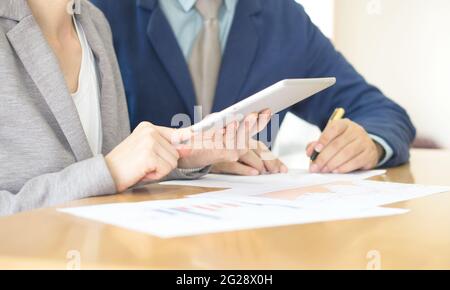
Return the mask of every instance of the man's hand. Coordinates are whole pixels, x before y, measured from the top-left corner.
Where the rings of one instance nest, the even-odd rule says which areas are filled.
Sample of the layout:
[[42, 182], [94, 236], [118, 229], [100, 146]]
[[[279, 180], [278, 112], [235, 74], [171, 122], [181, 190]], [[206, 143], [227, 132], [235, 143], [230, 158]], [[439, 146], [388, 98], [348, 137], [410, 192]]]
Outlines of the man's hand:
[[276, 158], [270, 150], [266, 147], [264, 143], [253, 140], [251, 147], [252, 149], [242, 156], [236, 162], [224, 162], [215, 164], [212, 169], [212, 173], [223, 174], [230, 174], [248, 176], [256, 176], [262, 174], [288, 173], [288, 169], [280, 160]]
[[384, 149], [377, 143], [373, 141], [363, 127], [347, 119], [330, 122], [319, 139], [319, 141], [310, 143], [307, 148], [307, 154], [309, 157], [313, 154], [314, 150], [320, 153], [316, 161], [311, 163], [310, 171], [314, 173], [347, 173], [359, 170], [369, 170], [375, 168], [384, 154]]
[[201, 136], [191, 136], [191, 143], [187, 144], [188, 152], [184, 151], [182, 146], [178, 146], [178, 151], [182, 157], [178, 163], [178, 168], [200, 168], [214, 164], [238, 161], [240, 157], [244, 155], [252, 148], [257, 148], [254, 143], [253, 136], [266, 127], [271, 118], [271, 113], [268, 109], [258, 114], [249, 114], [241, 124], [237, 122], [232, 123], [222, 130], [215, 130], [213, 129], [208, 132], [204, 132]]
[[[235, 148], [238, 129], [238, 124], [234, 123], [228, 125], [222, 135], [222, 132], [216, 132], [211, 135], [208, 144], [202, 144], [195, 149], [187, 147], [185, 157], [181, 158], [178, 163], [178, 168], [200, 168], [208, 166], [218, 162], [235, 161], [239, 159], [239, 151]], [[178, 152], [183, 152], [183, 148], [179, 146]], [[227, 148], [227, 146], [233, 146], [233, 148]], [[203, 142], [204, 140], [199, 141]]]

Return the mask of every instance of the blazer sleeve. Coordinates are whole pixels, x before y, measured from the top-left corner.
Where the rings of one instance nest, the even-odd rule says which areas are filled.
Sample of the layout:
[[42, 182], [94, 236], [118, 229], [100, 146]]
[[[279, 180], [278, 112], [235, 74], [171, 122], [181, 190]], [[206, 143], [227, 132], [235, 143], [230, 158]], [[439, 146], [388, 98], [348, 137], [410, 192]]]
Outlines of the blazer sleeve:
[[18, 192], [10, 192], [0, 188], [0, 216], [8, 215], [23, 211], [30, 210], [42, 207], [47, 207], [64, 204], [70, 201], [89, 197], [112, 194], [116, 193], [116, 186], [103, 156], [99, 156], [76, 163], [69, 166], [59, 172], [41, 175], [26, 182]]
[[[80, 162], [73, 164], [59, 172], [41, 175], [30, 180], [17, 192], [11, 192], [0, 189], [0, 217], [38, 208], [60, 205], [75, 200], [91, 197], [116, 194], [116, 186], [103, 156], [99, 156]], [[210, 167], [206, 167], [198, 170], [187, 170], [177, 169], [173, 171], [164, 179], [153, 183], [171, 180], [190, 180], [197, 179], [209, 173]]]
[[388, 98], [377, 88], [369, 84], [335, 48], [331, 42], [311, 21], [300, 4], [290, 3], [296, 7], [291, 7], [292, 22], [296, 22], [300, 32], [298, 40], [304, 42], [303, 57], [307, 60], [306, 75], [310, 77], [337, 77], [337, 82], [335, 86], [293, 107], [291, 111], [303, 119], [324, 129], [333, 110], [338, 107], [346, 108], [348, 118], [364, 127], [369, 134], [377, 136], [386, 141], [393, 151], [393, 157], [382, 166], [388, 167], [397, 166], [408, 161], [410, 145], [415, 137], [416, 131], [406, 111], [393, 101]]
[[169, 174], [169, 176], [163, 179], [165, 180], [162, 181], [177, 180], [193, 180], [198, 179], [206, 175], [210, 172], [211, 166], [207, 166], [207, 167], [199, 169], [176, 169]]

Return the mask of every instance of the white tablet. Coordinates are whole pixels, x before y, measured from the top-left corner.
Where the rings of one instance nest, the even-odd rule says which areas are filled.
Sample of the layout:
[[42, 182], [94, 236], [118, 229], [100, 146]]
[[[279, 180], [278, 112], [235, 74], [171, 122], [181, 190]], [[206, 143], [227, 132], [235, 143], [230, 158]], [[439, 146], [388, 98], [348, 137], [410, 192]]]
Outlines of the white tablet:
[[246, 116], [252, 113], [259, 113], [269, 108], [274, 115], [334, 85], [336, 82], [336, 78], [317, 78], [315, 79], [289, 79], [281, 81], [253, 95], [230, 107], [203, 120], [192, 127], [193, 131], [196, 132], [209, 129], [222, 123], [224, 127], [235, 120], [240, 121]]

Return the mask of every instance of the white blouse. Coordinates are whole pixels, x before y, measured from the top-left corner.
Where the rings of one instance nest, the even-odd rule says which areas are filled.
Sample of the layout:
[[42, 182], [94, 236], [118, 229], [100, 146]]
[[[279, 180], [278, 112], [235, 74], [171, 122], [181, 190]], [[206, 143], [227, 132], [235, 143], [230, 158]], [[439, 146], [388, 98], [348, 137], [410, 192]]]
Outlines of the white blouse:
[[94, 156], [102, 153], [102, 144], [103, 140], [102, 131], [102, 126], [100, 106], [100, 90], [96, 67], [96, 62], [92, 51], [87, 40], [83, 29], [78, 21], [74, 17], [74, 22], [82, 50], [82, 58], [78, 84], [78, 90], [72, 96], [75, 104], [85, 133], [90, 147]]

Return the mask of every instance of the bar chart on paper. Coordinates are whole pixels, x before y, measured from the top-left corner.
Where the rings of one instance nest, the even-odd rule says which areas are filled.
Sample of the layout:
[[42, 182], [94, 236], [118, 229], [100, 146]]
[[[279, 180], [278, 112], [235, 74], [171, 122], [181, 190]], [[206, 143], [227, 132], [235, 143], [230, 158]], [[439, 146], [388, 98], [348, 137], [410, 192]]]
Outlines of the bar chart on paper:
[[186, 202], [181, 206], [170, 206], [163, 208], [153, 208], [153, 204], [149, 211], [150, 215], [155, 219], [162, 218], [164, 219], [173, 218], [193, 219], [206, 221], [207, 220], [221, 220], [233, 218], [240, 212], [250, 215], [253, 213], [258, 213], [262, 210], [288, 210], [297, 211], [303, 209], [299, 206], [284, 204], [279, 204], [271, 202], [267, 203], [251, 199], [234, 199], [229, 201], [223, 200], [195, 199], [192, 204], [187, 204]]
[[[301, 206], [290, 205], [284, 201], [277, 202], [261, 200], [250, 198], [233, 199], [229, 200], [225, 199], [196, 198], [190, 199], [146, 202], [127, 204], [113, 204], [60, 210], [83, 218], [92, 219], [105, 223], [127, 228], [137, 231], [152, 234], [163, 238], [234, 230], [272, 226], [288, 223], [292, 223], [294, 218], [301, 216], [302, 210]], [[280, 218], [275, 219], [268, 216], [267, 212]]]
[[83, 218], [90, 219], [135, 231], [149, 234], [163, 238], [168, 238], [233, 231], [300, 224], [323, 221], [399, 214], [405, 212], [404, 210], [380, 208], [360, 209], [348, 209], [344, 212], [333, 210], [317, 210], [317, 208], [308, 208], [283, 200], [266, 199], [257, 197], [234, 197], [229, 199], [223, 198], [190, 198], [179, 200], [157, 201], [123, 204], [112, 204], [69, 209], [62, 209], [61, 211]]

